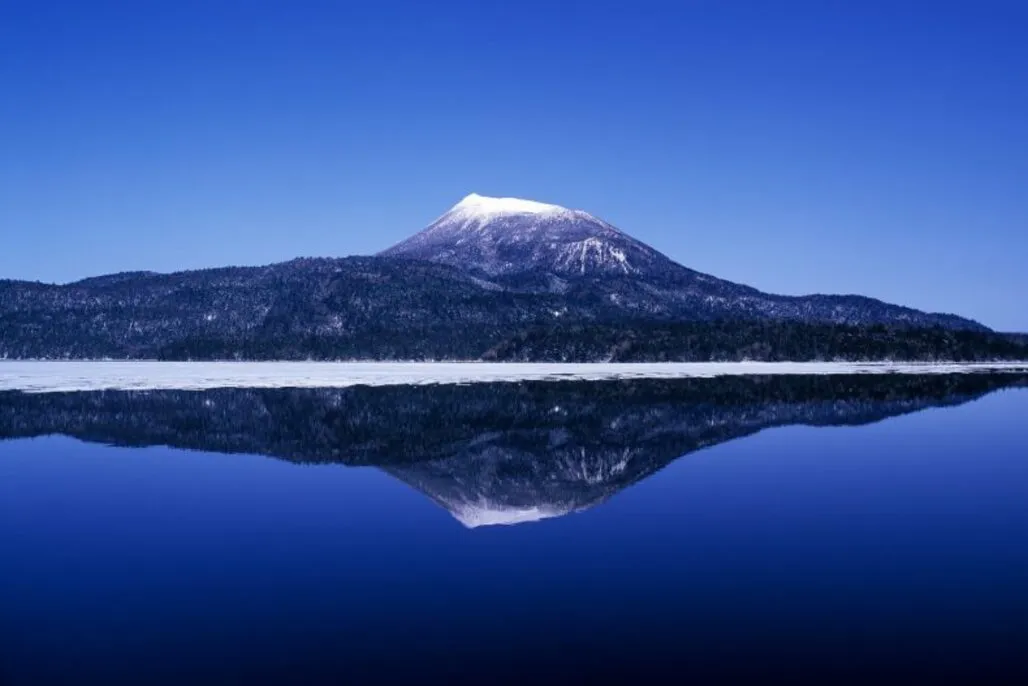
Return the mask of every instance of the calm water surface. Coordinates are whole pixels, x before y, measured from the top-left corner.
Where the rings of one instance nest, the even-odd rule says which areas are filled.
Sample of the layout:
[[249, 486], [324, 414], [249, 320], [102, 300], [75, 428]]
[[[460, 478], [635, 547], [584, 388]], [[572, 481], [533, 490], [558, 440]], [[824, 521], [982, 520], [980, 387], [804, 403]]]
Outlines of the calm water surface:
[[363, 683], [445, 679], [452, 683], [578, 683], [613, 677], [629, 682], [820, 676], [834, 680], [895, 676], [994, 683], [1028, 678], [1028, 385], [1022, 376], [821, 377], [490, 384], [470, 386], [21, 394], [0, 395], [0, 684]]

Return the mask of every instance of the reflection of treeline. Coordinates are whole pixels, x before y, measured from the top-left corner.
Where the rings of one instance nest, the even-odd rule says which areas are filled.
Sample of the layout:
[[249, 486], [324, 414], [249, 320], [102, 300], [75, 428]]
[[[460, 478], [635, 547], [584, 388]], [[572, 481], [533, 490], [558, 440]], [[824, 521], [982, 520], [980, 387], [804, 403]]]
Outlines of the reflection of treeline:
[[530, 329], [513, 337], [488, 351], [485, 359], [513, 361], [720, 361], [909, 360], [923, 361], [1028, 360], [1028, 336], [935, 328], [902, 328], [879, 325], [864, 327], [786, 322], [731, 322], [641, 323], [630, 325], [560, 325]]
[[729, 322], [579, 324], [533, 327], [497, 340], [496, 329], [433, 327], [415, 332], [377, 328], [360, 337], [258, 335], [246, 338], [193, 337], [168, 344], [157, 353], [161, 359], [318, 359], [483, 359], [493, 361], [557, 361], [578, 362], [601, 361], [739, 361], [890, 360], [935, 361], [1028, 360], [1028, 337], [1010, 334], [944, 329], [902, 328], [879, 325], [865, 327], [787, 322]]
[[432, 386], [357, 387], [342, 389], [222, 389], [202, 392], [164, 391], [27, 394], [12, 392], [0, 393], [0, 439], [61, 433], [90, 441], [133, 446], [162, 445], [217, 452], [262, 454], [296, 461], [386, 465], [451, 457], [477, 445], [490, 444], [548, 459], [557, 435], [565, 447], [598, 452], [630, 449], [671, 459], [701, 445], [720, 442], [767, 427], [788, 424], [860, 424], [927, 407], [961, 403], [999, 388], [1028, 384], [1028, 377], [1018, 375], [958, 374], [917, 376], [891, 375], [724, 377], [709, 379], [535, 382]]

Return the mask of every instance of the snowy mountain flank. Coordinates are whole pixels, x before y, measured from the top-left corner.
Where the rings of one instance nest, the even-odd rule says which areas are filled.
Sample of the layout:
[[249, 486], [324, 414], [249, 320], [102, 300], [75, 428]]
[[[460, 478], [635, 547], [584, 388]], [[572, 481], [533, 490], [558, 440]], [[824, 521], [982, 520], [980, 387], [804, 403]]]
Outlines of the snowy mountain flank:
[[688, 269], [610, 224], [583, 211], [516, 198], [491, 198], [472, 193], [420, 232], [379, 254], [385, 257], [400, 257], [445, 264], [500, 280], [504, 285], [520, 290], [543, 290], [566, 294], [579, 301], [599, 298], [625, 313], [686, 319], [765, 318], [847, 324], [881, 323], [985, 330], [979, 323], [949, 314], [930, 314], [859, 296], [816, 295], [800, 297], [777, 296]]
[[996, 334], [975, 321], [950, 314], [929, 313], [857, 295], [781, 296], [691, 270], [588, 212], [527, 200], [470, 194], [417, 234], [372, 257], [307, 258], [261, 267], [231, 267], [165, 274], [133, 272], [95, 277], [64, 285], [0, 280], [0, 359], [52, 358], [472, 360], [563, 361], [859, 360], [870, 359], [959, 360], [1028, 358], [1028, 343], [1011, 335]]
[[422, 231], [380, 254], [384, 256], [398, 256], [444, 263], [459, 267], [476, 269], [493, 276], [543, 269], [559, 275], [633, 275], [677, 266], [654, 249], [636, 240], [607, 223], [583, 211], [515, 198], [493, 198], [470, 194]]

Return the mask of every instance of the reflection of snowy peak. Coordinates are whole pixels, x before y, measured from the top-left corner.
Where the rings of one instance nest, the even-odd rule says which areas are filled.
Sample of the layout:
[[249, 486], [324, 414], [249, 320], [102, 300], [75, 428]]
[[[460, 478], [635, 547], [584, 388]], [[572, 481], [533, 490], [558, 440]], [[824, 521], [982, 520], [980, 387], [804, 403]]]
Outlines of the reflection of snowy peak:
[[511, 525], [538, 521], [567, 514], [567, 511], [542, 507], [510, 508], [499, 505], [492, 504], [487, 501], [481, 501], [476, 503], [448, 503], [444, 505], [459, 522], [468, 528], [476, 528], [481, 526], [500, 525]]
[[962, 403], [998, 388], [1028, 385], [1026, 375], [955, 374], [919, 377], [879, 375], [792, 377], [723, 377], [710, 379], [538, 382], [429, 386], [358, 386], [341, 389], [220, 389], [209, 391], [78, 392], [29, 394], [0, 391], [0, 439], [62, 434], [113, 445], [162, 445], [215, 452], [263, 454], [301, 463], [326, 463], [377, 467], [421, 492], [467, 527], [530, 522], [584, 510], [605, 501], [685, 455], [775, 426], [862, 424], [925, 408]]
[[799, 424], [820, 425], [863, 423], [924, 408], [938, 400], [899, 398], [887, 400], [845, 399], [808, 402], [777, 402], [720, 407], [713, 404], [686, 405], [658, 403], [642, 408], [604, 408], [601, 421], [590, 421], [584, 411], [567, 428], [523, 429], [477, 435], [464, 444], [451, 444], [448, 455], [396, 466], [382, 465], [384, 471], [420, 491], [470, 529], [488, 525], [510, 525], [543, 520], [589, 509], [658, 471], [683, 455], [776, 426]]
[[399, 256], [440, 262], [466, 268], [474, 268], [493, 275], [539, 270], [565, 275], [632, 274], [677, 267], [666, 257], [607, 223], [585, 212], [548, 204], [513, 198], [492, 198], [471, 194], [421, 232], [382, 253], [386, 256]]
[[[408, 465], [382, 468], [388, 473], [423, 493], [452, 514], [460, 522], [470, 528], [488, 525], [510, 525], [557, 517], [590, 507], [605, 499], [623, 486], [617, 477], [624, 471], [631, 457], [630, 449], [617, 450], [624, 458], [619, 459], [605, 451], [594, 451], [575, 445], [570, 447], [559, 444], [572, 438], [561, 430], [549, 430], [549, 442], [540, 432], [521, 432], [511, 435], [497, 434], [489, 436], [485, 444], [474, 441], [452, 456]], [[542, 451], [532, 446], [545, 446]]]

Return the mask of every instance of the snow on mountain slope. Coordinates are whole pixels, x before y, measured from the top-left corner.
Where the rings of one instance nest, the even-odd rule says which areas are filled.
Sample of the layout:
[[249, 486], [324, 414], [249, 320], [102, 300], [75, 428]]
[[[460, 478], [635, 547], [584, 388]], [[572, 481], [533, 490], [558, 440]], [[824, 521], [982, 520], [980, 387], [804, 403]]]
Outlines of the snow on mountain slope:
[[516, 198], [495, 198], [472, 193], [467, 196], [451, 209], [452, 212], [461, 214], [471, 219], [485, 219], [505, 214], [538, 214], [536, 215], [569, 213], [573, 211], [556, 205]]
[[518, 198], [494, 198], [470, 194], [425, 229], [379, 254], [429, 260], [466, 268], [475, 268], [493, 276], [535, 270], [542, 270], [562, 275], [638, 274], [656, 269], [666, 269], [676, 265], [657, 251], [586, 212]]
[[[470, 195], [421, 232], [377, 257], [300, 259], [263, 267], [222, 268], [168, 274], [122, 273], [59, 286], [0, 280], [0, 358], [303, 359], [476, 359], [539, 329], [599, 325], [590, 336], [532, 338], [538, 343], [560, 342], [561, 351], [515, 345], [511, 350], [540, 350], [542, 359], [609, 360], [611, 351], [593, 347], [615, 326], [614, 345], [625, 343], [624, 332], [648, 330], [649, 325], [682, 322], [794, 322], [858, 326], [937, 327], [988, 332], [981, 324], [952, 315], [930, 314], [860, 296], [779, 296], [688, 269], [589, 213], [532, 201]], [[1011, 348], [1003, 340], [962, 341], [954, 338], [936, 342], [936, 354], [965, 356], [968, 344], [981, 355]], [[785, 339], [761, 341], [771, 349], [796, 351], [810, 347]], [[904, 355], [898, 340], [886, 346], [890, 355]], [[732, 337], [715, 326], [710, 335], [724, 342]], [[683, 350], [679, 342], [672, 342], [666, 353]]]
[[576, 303], [590, 303], [600, 316], [658, 317], [677, 319], [775, 319], [857, 325], [883, 323], [907, 326], [942, 326], [946, 328], [987, 330], [976, 322], [946, 314], [931, 314], [859, 296], [779, 296], [689, 269], [588, 212], [518, 198], [493, 198], [471, 193], [425, 229], [379, 254], [440, 263], [487, 275], [514, 290], [564, 294]]

